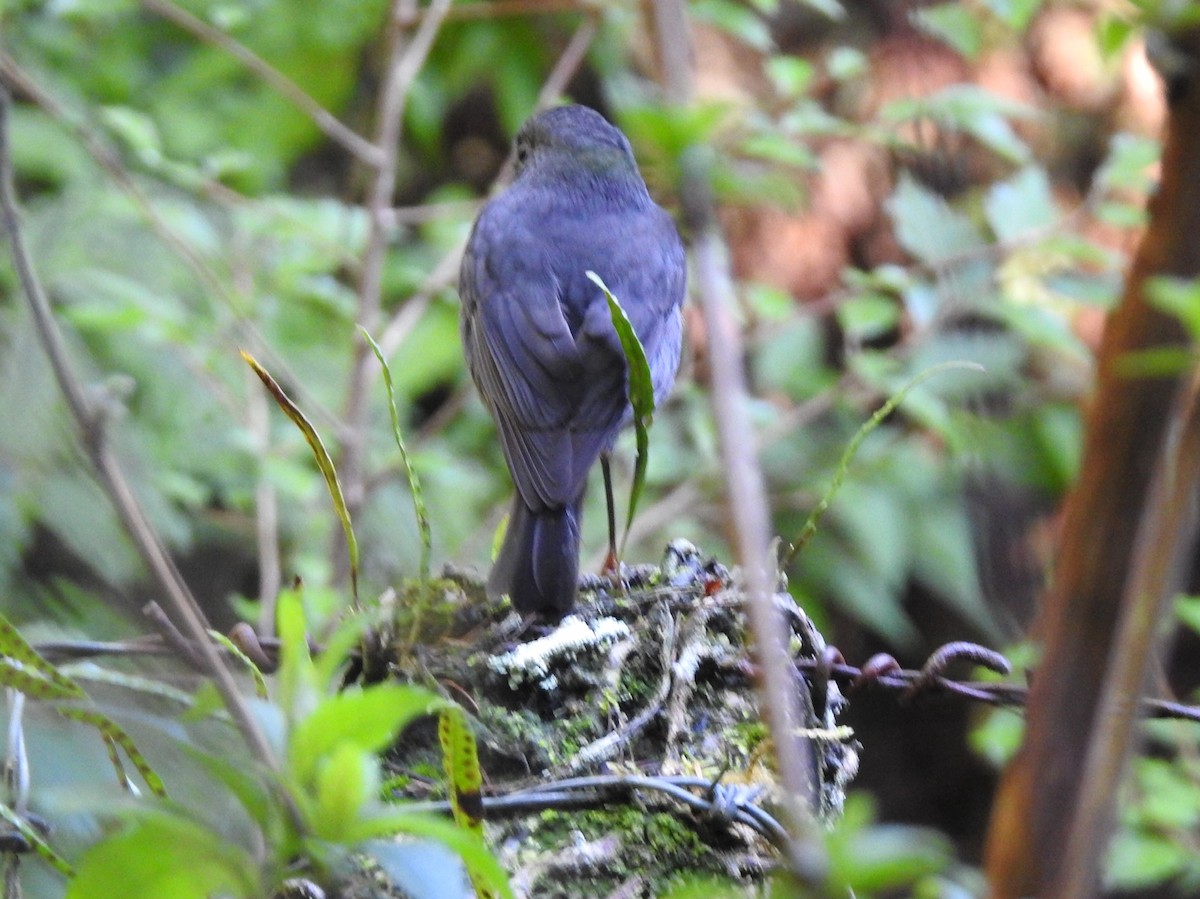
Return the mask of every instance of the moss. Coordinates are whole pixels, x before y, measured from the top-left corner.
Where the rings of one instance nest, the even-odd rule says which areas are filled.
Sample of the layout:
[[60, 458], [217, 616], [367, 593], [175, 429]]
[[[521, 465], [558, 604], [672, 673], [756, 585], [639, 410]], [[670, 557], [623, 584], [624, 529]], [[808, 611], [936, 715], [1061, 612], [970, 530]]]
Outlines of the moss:
[[752, 755], [769, 736], [769, 729], [765, 723], [758, 719], [751, 719], [736, 723], [728, 731], [734, 739], [736, 746], [746, 755]]
[[[578, 616], [594, 635], [603, 623], [617, 621], [622, 629], [611, 644], [598, 639], [572, 642], [537, 623], [518, 622], [492, 603], [465, 601], [445, 639], [415, 645], [402, 659], [389, 661], [391, 673], [428, 682], [463, 704], [474, 720], [487, 790], [502, 794], [535, 784], [551, 785], [572, 775], [630, 770], [692, 773], [710, 778], [725, 770], [727, 782], [761, 783], [770, 790], [773, 772], [756, 760], [768, 745], [749, 668], [741, 596], [722, 568], [695, 563], [696, 581], [673, 575], [671, 589], [609, 597], [601, 590], [583, 594]], [[544, 801], [559, 809], [573, 800], [596, 808], [517, 813], [487, 822], [488, 837], [504, 865], [535, 899], [583, 899], [635, 888], [638, 895], [662, 895], [681, 875], [729, 878], [754, 891], [775, 858], [774, 850], [759, 834], [693, 813], [669, 797], [651, 790], [566, 799], [557, 791]], [[400, 747], [397, 771], [405, 773], [437, 756], [436, 734], [430, 729]], [[546, 670], [536, 679], [513, 679], [508, 663], [537, 652]], [[429, 622], [440, 623], [454, 602], [432, 600]], [[581, 754], [581, 750], [608, 735], [613, 753]], [[850, 747], [821, 745], [827, 759], [853, 758]], [[463, 596], [474, 595], [466, 581], [456, 587]], [[824, 796], [831, 775], [815, 785]], [[807, 726], [828, 726], [832, 721], [804, 721]], [[580, 651], [560, 651], [568, 642]], [[796, 609], [793, 620], [806, 620]]]

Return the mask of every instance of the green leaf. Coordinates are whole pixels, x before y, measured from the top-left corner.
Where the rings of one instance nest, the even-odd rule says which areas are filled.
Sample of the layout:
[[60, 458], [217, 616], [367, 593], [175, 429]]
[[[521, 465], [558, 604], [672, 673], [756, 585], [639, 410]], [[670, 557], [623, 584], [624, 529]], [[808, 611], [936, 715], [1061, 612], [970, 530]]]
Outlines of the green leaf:
[[1124, 190], [1143, 192], [1153, 183], [1154, 176], [1151, 167], [1160, 159], [1161, 145], [1153, 139], [1122, 132], [1114, 135], [1110, 141], [1107, 157], [1095, 176], [1096, 188], [1107, 191]]
[[335, 680], [369, 624], [367, 617], [361, 614], [352, 615], [341, 621], [331, 634], [324, 639], [321, 653], [314, 662], [314, 680], [319, 687], [329, 691], [335, 690], [338, 686]]
[[1147, 280], [1144, 287], [1149, 302], [1159, 309], [1177, 317], [1184, 326], [1193, 342], [1200, 342], [1200, 280], [1157, 276]]
[[1043, 168], [1032, 166], [1023, 169], [1007, 180], [993, 185], [989, 190], [984, 201], [984, 210], [988, 223], [999, 241], [1012, 241], [1053, 225], [1059, 218], [1054, 202], [1046, 172]]
[[1097, 37], [1100, 50], [1106, 60], [1115, 60], [1124, 49], [1127, 42], [1136, 32], [1134, 19], [1117, 15], [1114, 11], [1103, 15], [1098, 25]]
[[365, 811], [376, 799], [380, 781], [379, 764], [374, 755], [348, 743], [341, 743], [318, 767], [315, 786], [316, 802], [312, 823], [315, 836], [333, 842], [354, 842], [355, 827]]
[[359, 562], [359, 552], [349, 513], [333, 461], [312, 424], [269, 373], [247, 352], [241, 350], [241, 355], [266, 387], [278, 404], [303, 434], [313, 453], [319, 469], [324, 477], [337, 516], [343, 528], [348, 550], [352, 592], [357, 602], [357, 581]]
[[379, 684], [364, 689], [352, 690], [326, 698], [303, 720], [296, 725], [289, 739], [288, 758], [294, 775], [300, 784], [311, 784], [323, 759], [344, 743], [366, 752], [375, 752], [386, 748], [409, 722], [435, 710], [443, 701], [433, 693], [419, 688], [394, 684]]
[[381, 367], [388, 397], [390, 419], [394, 438], [399, 450], [405, 469], [412, 497], [421, 539], [421, 550], [419, 573], [421, 580], [428, 580], [430, 572], [431, 539], [431, 529], [420, 483], [403, 440], [395, 400], [395, 393], [390, 369], [381, 349], [366, 329], [360, 326], [359, 329], [375, 355]]
[[1114, 838], [1106, 856], [1107, 882], [1117, 889], [1134, 890], [1164, 883], [1180, 873], [1194, 861], [1194, 850], [1160, 833], [1118, 831]]
[[792, 56], [772, 56], [765, 63], [766, 73], [771, 80], [776, 92], [785, 97], [799, 96], [804, 94], [811, 85], [815, 72], [811, 62]]
[[860, 76], [867, 72], [870, 64], [866, 55], [859, 49], [848, 46], [838, 46], [831, 49], [825, 58], [825, 64], [830, 76], [836, 80], [842, 81]]
[[852, 297], [837, 306], [836, 312], [838, 323], [846, 334], [848, 340], [855, 344], [861, 344], [887, 334], [899, 325], [901, 314], [900, 304], [893, 298], [876, 294], [864, 294]]
[[1116, 360], [1116, 371], [1123, 376], [1133, 378], [1162, 377], [1175, 377], [1190, 369], [1195, 361], [1195, 353], [1187, 347], [1171, 347], [1167, 346], [1127, 352]]
[[31, 826], [19, 815], [5, 804], [0, 802], [0, 817], [14, 829], [21, 834], [37, 854], [41, 858], [60, 873], [68, 877], [72, 877], [74, 872], [69, 863], [63, 858], [44, 840], [39, 832]]
[[887, 104], [881, 112], [883, 123], [895, 123], [925, 119], [932, 120], [943, 127], [964, 132], [1007, 161], [1020, 164], [1029, 161], [1031, 154], [1028, 146], [1018, 137], [1007, 119], [1013, 118], [1032, 119], [1038, 114], [1035, 108], [1003, 98], [977, 86], [968, 84], [958, 84], [946, 88], [930, 96], [895, 100]]
[[372, 821], [372, 827], [379, 836], [402, 834], [439, 842], [456, 853], [463, 861], [479, 896], [493, 896], [511, 899], [512, 893], [506, 873], [478, 835], [461, 828], [447, 820], [429, 815], [406, 812], [390, 812]]
[[984, 0], [985, 4], [999, 18], [1015, 31], [1023, 31], [1032, 17], [1042, 5], [1045, 0]]
[[1176, 599], [1175, 613], [1180, 621], [1196, 633], [1200, 635], [1200, 596], [1181, 596]]
[[482, 777], [475, 738], [466, 715], [460, 707], [446, 706], [439, 714], [438, 732], [454, 818], [457, 824], [482, 836], [483, 829], [481, 795]]
[[0, 660], [7, 675], [0, 673], [0, 682], [8, 686], [13, 686], [2, 679], [6, 676], [13, 677], [19, 671], [29, 676], [47, 682], [45, 689], [50, 691], [45, 697], [39, 697], [34, 693], [29, 693], [37, 698], [83, 698], [85, 694], [81, 687], [40, 656], [25, 640], [18, 631], [4, 616], [0, 614]]
[[102, 899], [109, 896], [127, 899], [207, 899], [212, 896], [253, 897], [264, 895], [263, 885], [258, 882], [254, 859], [234, 843], [223, 839], [207, 827], [177, 815], [157, 811], [137, 821], [122, 832], [94, 843], [85, 853], [78, 866], [78, 872], [68, 885], [65, 899]]
[[950, 208], [943, 198], [924, 187], [905, 172], [886, 205], [895, 225], [896, 236], [901, 245], [922, 262], [933, 265], [950, 258], [977, 250], [986, 245], [982, 234], [966, 216]]
[[698, 19], [711, 24], [727, 32], [749, 46], [765, 53], [773, 48], [773, 42], [768, 24], [760, 14], [742, 5], [718, 0], [695, 0], [690, 5], [692, 14]]
[[226, 649], [226, 651], [241, 663], [251, 675], [255, 685], [256, 695], [262, 699], [268, 699], [268, 691], [264, 675], [250, 658], [224, 634], [214, 629], [208, 629], [209, 637]]
[[319, 701], [317, 674], [309, 650], [306, 627], [301, 598], [296, 590], [282, 590], [276, 599], [276, 627], [280, 641], [280, 665], [277, 677], [280, 692], [279, 703], [289, 721], [298, 721], [308, 716]]
[[371, 857], [393, 883], [403, 891], [403, 895], [431, 899], [460, 899], [469, 894], [470, 887], [466, 870], [460, 858], [447, 847], [431, 841], [405, 840], [390, 841], [372, 840], [363, 846], [363, 852]]
[[628, 369], [628, 394], [633, 413], [637, 450], [634, 475], [625, 528], [621, 544], [622, 553], [644, 484], [648, 454], [648, 428], [651, 422], [655, 406], [655, 402], [651, 372], [642, 345], [618, 300], [609, 290], [598, 274], [587, 270], [586, 275], [602, 290], [607, 300], [611, 318], [626, 358]]
[[982, 47], [982, 24], [977, 14], [967, 6], [957, 3], [945, 3], [940, 5], [916, 10], [914, 17], [921, 29], [945, 42], [964, 56], [973, 61], [977, 58]]
[[165, 787], [161, 779], [140, 751], [128, 733], [107, 716], [97, 710], [70, 706], [57, 706], [56, 710], [66, 718], [90, 725], [98, 730], [103, 738], [109, 751], [110, 758], [123, 784], [128, 785], [117, 748], [123, 751], [153, 793], [161, 797], [166, 797]]

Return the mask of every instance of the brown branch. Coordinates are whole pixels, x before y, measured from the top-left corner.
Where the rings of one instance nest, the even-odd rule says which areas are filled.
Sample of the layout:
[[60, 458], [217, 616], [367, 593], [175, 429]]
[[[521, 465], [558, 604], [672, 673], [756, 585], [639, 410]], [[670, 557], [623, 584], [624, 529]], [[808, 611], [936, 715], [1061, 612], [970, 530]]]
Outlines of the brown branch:
[[[798, 731], [806, 722], [801, 712], [784, 635], [790, 632], [772, 604], [777, 566], [770, 553], [771, 531], [765, 484], [758, 462], [756, 444], [747, 409], [740, 333], [729, 312], [736, 304], [726, 249], [719, 232], [705, 170], [694, 159], [685, 159], [681, 198], [684, 220], [691, 233], [696, 290], [707, 329], [713, 406], [718, 432], [736, 553], [745, 578], [749, 619], [757, 651], [762, 712], [771, 731], [781, 783], [785, 791], [784, 812], [792, 834], [785, 849], [791, 875], [804, 884], [820, 884], [824, 878], [826, 863], [822, 842], [815, 831], [811, 810], [818, 806], [814, 772], [820, 769], [811, 743], [797, 738]], [[650, 5], [660, 76], [670, 101], [680, 104], [690, 101], [693, 86], [692, 59], [686, 7], [680, 0], [655, 0]]]
[[216, 28], [167, 0], [139, 0], [142, 6], [202, 40], [222, 50], [235, 58], [310, 118], [324, 134], [362, 162], [373, 167], [380, 164], [382, 157], [381, 150], [345, 125], [288, 77], [224, 31]]
[[[1180, 321], [1154, 306], [1147, 297], [1146, 280], [1158, 275], [1200, 276], [1200, 80], [1194, 65], [1200, 58], [1200, 30], [1178, 36], [1190, 67], [1170, 84], [1170, 110], [1160, 186], [1151, 201], [1148, 227], [1131, 266], [1121, 302], [1109, 317], [1099, 354], [1097, 387], [1088, 416], [1081, 471], [1067, 502], [1054, 583], [1046, 599], [1039, 625], [1044, 657], [1031, 690], [1025, 743], [1003, 776], [993, 809], [986, 863], [992, 897], [1096, 895], [1101, 857], [1112, 819], [1116, 783], [1134, 736], [1131, 711], [1125, 707], [1113, 721], [1114, 707], [1132, 703], [1145, 689], [1145, 671], [1154, 653], [1156, 619], [1175, 579], [1173, 552], [1183, 532], [1156, 539], [1154, 530], [1170, 522], [1193, 473], [1179, 468], [1168, 480], [1164, 452], [1174, 452], [1172, 429], [1188, 444], [1192, 410], [1178, 401], [1180, 377], [1136, 376], [1124, 366], [1132, 352], [1187, 345]], [[1085, 770], [1092, 787], [1082, 789]]]
[[11, 98], [6, 88], [0, 86], [0, 211], [18, 280], [34, 320], [36, 333], [48, 358], [87, 455], [122, 524], [187, 634], [198, 648], [208, 674], [214, 682], [230, 714], [254, 754], [272, 769], [278, 766], [272, 750], [239, 691], [233, 677], [207, 639], [207, 627], [202, 612], [136, 498], [106, 438], [104, 417], [96, 411], [72, 366], [66, 346], [26, 246], [16, 202], [8, 128]]
[[1055, 895], [1068, 899], [1086, 899], [1093, 894], [1100, 877], [1102, 856], [1113, 820], [1115, 798], [1135, 740], [1139, 704], [1148, 688], [1153, 658], [1172, 607], [1171, 600], [1183, 584], [1197, 532], [1195, 496], [1200, 479], [1200, 369], [1179, 392], [1162, 453], [1155, 468], [1140, 523], [1122, 603], [1123, 608], [1097, 711], [1095, 729], [1083, 769], [1078, 801], [1066, 840], [1066, 853]]

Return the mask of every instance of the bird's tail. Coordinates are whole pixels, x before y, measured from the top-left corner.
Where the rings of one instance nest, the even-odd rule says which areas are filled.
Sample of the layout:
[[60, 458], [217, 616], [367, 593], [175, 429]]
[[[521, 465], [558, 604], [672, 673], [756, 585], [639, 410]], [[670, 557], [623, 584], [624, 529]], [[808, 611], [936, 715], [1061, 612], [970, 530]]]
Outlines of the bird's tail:
[[555, 620], [562, 618], [573, 608], [577, 594], [580, 534], [579, 526], [582, 497], [570, 506], [535, 511], [526, 506], [519, 494], [515, 498], [502, 545], [488, 578], [488, 593], [493, 599], [508, 594], [516, 610], [525, 615], [537, 613]]

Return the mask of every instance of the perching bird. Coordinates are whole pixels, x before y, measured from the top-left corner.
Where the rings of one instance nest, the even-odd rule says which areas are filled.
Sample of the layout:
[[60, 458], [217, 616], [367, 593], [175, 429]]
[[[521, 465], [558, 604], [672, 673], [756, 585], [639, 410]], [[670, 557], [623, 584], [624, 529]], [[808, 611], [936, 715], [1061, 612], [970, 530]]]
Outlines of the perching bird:
[[686, 278], [685, 250], [671, 217], [650, 198], [626, 137], [593, 109], [566, 105], [539, 113], [524, 124], [516, 137], [516, 173], [511, 187], [483, 207], [467, 244], [460, 273], [461, 329], [468, 367], [495, 421], [516, 492], [504, 540], [488, 580], [489, 597], [509, 595], [516, 610], [557, 620], [572, 609], [577, 593], [581, 509], [589, 469], [601, 454], [610, 451], [620, 430], [633, 419], [627, 396], [627, 365], [603, 292], [584, 273], [596, 272], [623, 306], [643, 346], [650, 367], [656, 404], [663, 400], [673, 384], [680, 357], [682, 304]]

